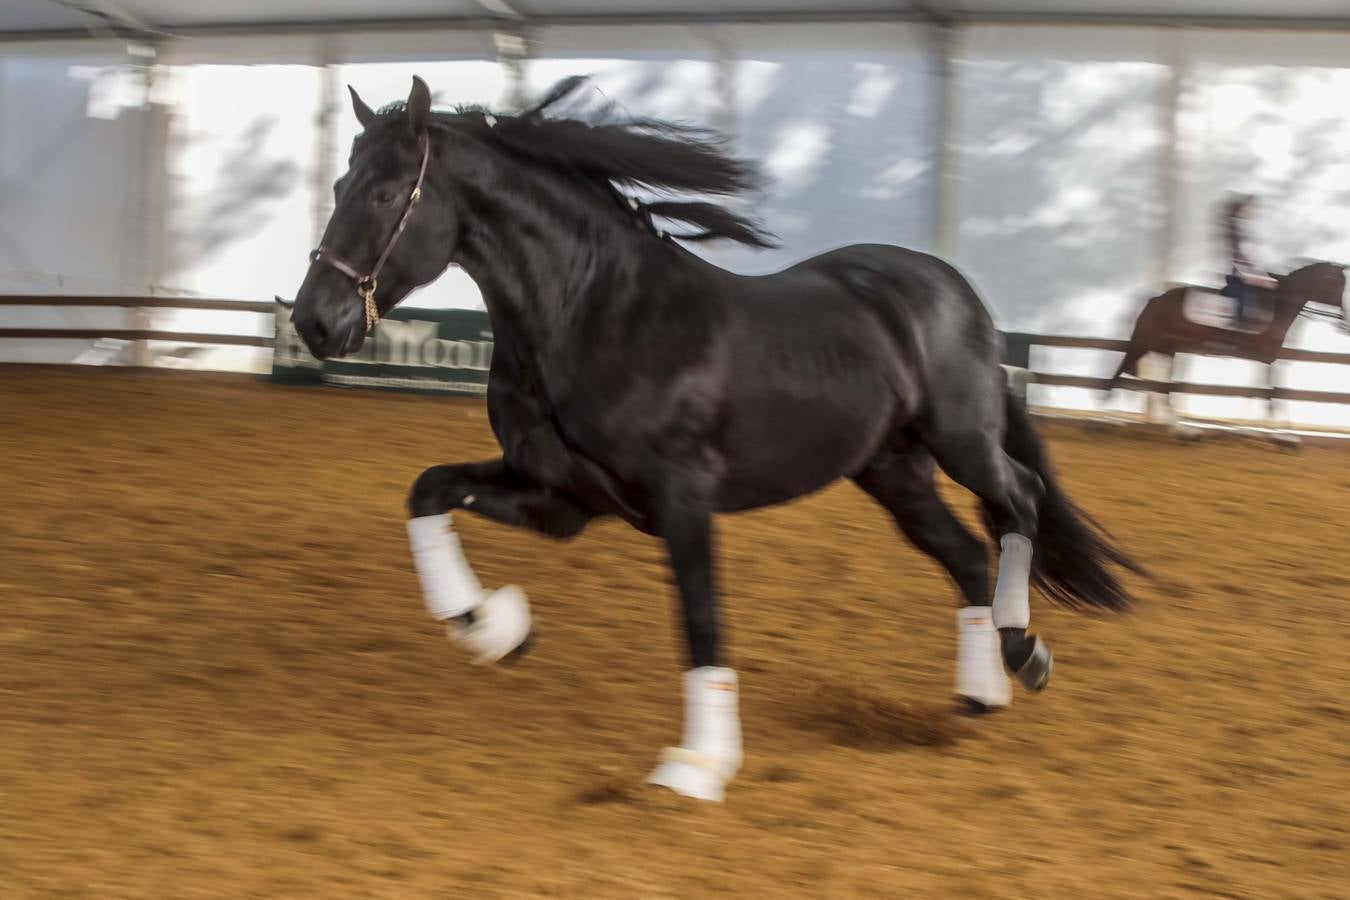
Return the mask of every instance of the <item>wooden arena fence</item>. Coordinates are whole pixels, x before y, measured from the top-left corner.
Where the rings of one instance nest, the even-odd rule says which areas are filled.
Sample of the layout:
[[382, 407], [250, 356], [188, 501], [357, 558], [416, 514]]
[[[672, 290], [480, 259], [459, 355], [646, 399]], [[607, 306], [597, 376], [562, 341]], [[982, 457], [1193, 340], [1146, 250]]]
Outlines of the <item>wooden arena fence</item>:
[[[1023, 394], [1028, 384], [1072, 387], [1103, 390], [1110, 384], [1108, 378], [1037, 371], [1031, 368], [1032, 347], [1087, 349], [1122, 353], [1128, 344], [1122, 340], [1018, 333], [1006, 333], [1004, 362], [1012, 381]], [[0, 295], [0, 305], [72, 308], [120, 308], [141, 311], [168, 309], [199, 311], [222, 311], [275, 314], [276, 303], [180, 297], [72, 296], [45, 295]], [[190, 344], [273, 347], [274, 336], [107, 328], [2, 328], [0, 339], [121, 340], [142, 348], [150, 341]], [[1316, 402], [1350, 405], [1350, 393], [1250, 386], [1166, 382], [1148, 379], [1125, 379], [1119, 389], [1159, 394], [1171, 393]], [[1283, 360], [1350, 365], [1350, 354], [1288, 349], [1280, 355]], [[133, 359], [148, 360], [144, 352], [131, 354]]]

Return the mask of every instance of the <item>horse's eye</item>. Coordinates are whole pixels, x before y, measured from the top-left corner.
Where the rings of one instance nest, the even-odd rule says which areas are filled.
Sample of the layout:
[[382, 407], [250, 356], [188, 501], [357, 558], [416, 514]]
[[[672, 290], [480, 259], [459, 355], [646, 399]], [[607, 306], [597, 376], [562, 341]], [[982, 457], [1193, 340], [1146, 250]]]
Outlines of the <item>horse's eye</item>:
[[395, 199], [394, 194], [388, 191], [381, 191], [376, 194], [375, 199], [376, 204], [382, 207], [387, 207], [392, 205]]

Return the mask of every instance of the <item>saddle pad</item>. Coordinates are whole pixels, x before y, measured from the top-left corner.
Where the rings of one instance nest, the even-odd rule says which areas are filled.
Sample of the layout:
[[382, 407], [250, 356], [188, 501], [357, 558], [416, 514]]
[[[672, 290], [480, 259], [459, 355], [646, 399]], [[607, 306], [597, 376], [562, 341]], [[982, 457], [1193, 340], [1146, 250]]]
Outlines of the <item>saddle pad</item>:
[[1250, 309], [1248, 320], [1243, 328], [1235, 328], [1233, 320], [1236, 310], [1236, 303], [1233, 299], [1213, 291], [1197, 288], [1189, 288], [1186, 292], [1182, 307], [1184, 317], [1194, 323], [1212, 328], [1253, 333], [1264, 330], [1271, 318], [1269, 310], [1264, 308]]

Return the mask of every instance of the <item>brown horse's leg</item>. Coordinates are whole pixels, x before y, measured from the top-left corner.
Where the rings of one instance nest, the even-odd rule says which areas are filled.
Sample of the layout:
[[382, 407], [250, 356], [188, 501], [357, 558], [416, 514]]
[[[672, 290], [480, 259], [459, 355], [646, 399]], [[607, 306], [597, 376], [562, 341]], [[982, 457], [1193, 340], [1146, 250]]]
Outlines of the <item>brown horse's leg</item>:
[[1178, 373], [1178, 361], [1175, 353], [1170, 353], [1165, 355], [1167, 360], [1167, 371], [1165, 377], [1167, 387], [1164, 393], [1162, 407], [1165, 422], [1170, 433], [1174, 436], [1189, 440], [1199, 439], [1203, 434], [1202, 428], [1186, 421], [1184, 417], [1179, 415], [1173, 403], [1174, 393], [1171, 388], [1180, 380], [1185, 380]]
[[1176, 423], [1178, 419], [1171, 388], [1175, 384], [1177, 377], [1177, 358], [1175, 354], [1166, 355], [1167, 362], [1166, 379], [1168, 390], [1164, 395], [1164, 399], [1169, 423]]
[[1270, 391], [1268, 399], [1268, 418], [1272, 425], [1278, 426], [1280, 421], [1277, 412], [1278, 407], [1275, 395], [1278, 383], [1277, 361], [1267, 362], [1267, 380]]
[[1145, 351], [1138, 347], [1132, 338], [1130, 343], [1116, 371], [1112, 377], [1105, 393], [1105, 399], [1109, 399], [1112, 394], [1118, 387], [1123, 376], [1127, 374], [1137, 376], [1137, 366], [1140, 359], [1145, 355]]

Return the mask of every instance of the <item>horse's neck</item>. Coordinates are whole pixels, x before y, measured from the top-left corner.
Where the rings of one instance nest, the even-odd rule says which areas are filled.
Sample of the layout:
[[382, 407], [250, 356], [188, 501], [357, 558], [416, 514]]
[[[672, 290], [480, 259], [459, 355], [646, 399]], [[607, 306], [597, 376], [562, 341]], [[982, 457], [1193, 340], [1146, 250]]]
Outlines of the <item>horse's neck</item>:
[[1287, 333], [1306, 305], [1306, 294], [1301, 286], [1301, 279], [1294, 277], [1287, 277], [1280, 282], [1276, 292], [1271, 322], [1266, 329], [1266, 333], [1278, 333], [1281, 337]]
[[[1340, 291], [1334, 293], [1328, 288], [1333, 284], [1332, 275], [1326, 264], [1320, 263], [1306, 269], [1291, 274], [1290, 279], [1300, 282], [1293, 291], [1303, 298], [1300, 308], [1313, 304], [1339, 310], [1344, 305], [1344, 285], [1342, 281]], [[1302, 286], [1301, 281], [1307, 281], [1307, 287]]]
[[518, 192], [501, 191], [477, 197], [474, 225], [464, 238], [456, 259], [478, 286], [495, 319], [522, 345], [521, 352], [538, 356], [566, 336], [583, 311], [583, 305], [601, 303], [617, 306], [632, 292], [619, 289], [637, 284], [636, 268], [642, 255], [628, 244], [648, 237], [609, 218], [613, 212], [602, 211], [579, 227], [575, 203], [570, 211], [556, 198], [535, 199]]

